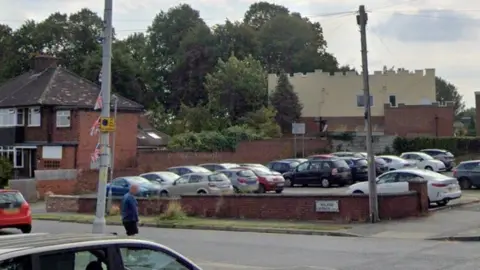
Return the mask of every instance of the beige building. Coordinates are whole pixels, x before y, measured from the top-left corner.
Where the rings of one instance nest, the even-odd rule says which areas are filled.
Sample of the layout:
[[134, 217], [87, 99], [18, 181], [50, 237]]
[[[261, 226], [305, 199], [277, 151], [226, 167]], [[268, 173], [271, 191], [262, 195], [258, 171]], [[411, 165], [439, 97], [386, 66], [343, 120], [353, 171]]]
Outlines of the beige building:
[[[341, 71], [333, 75], [319, 70], [312, 73], [303, 74], [299, 73], [289, 77], [290, 81], [298, 95], [300, 101], [303, 105], [302, 117], [362, 117], [364, 114], [363, 82], [362, 75], [355, 72], [348, 72], [344, 75]], [[430, 105], [436, 101], [435, 86], [435, 69], [425, 69], [412, 72], [404, 70], [383, 72], [378, 70], [369, 76], [372, 107], [372, 116], [385, 116], [385, 104], [390, 104], [393, 108], [402, 103], [406, 105]], [[274, 91], [277, 84], [277, 76], [274, 74], [268, 74], [268, 86], [269, 92]]]

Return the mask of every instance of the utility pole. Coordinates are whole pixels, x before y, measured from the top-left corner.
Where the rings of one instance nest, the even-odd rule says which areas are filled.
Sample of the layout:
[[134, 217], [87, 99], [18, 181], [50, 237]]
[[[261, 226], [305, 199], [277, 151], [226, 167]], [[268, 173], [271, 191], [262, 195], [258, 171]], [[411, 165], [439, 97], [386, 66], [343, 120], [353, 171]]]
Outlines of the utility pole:
[[[115, 156], [116, 136], [116, 132], [113, 133], [113, 134], [111, 150], [110, 154], [111, 154], [110, 172], [109, 174], [110, 184], [113, 179], [114, 167], [115, 162], [114, 158]], [[112, 189], [110, 188], [108, 193], [107, 210], [109, 214], [112, 208], [112, 202], [113, 198]], [[115, 105], [114, 106], [114, 116], [115, 122], [117, 119], [118, 101], [118, 97], [114, 96]]]
[[361, 41], [362, 69], [363, 76], [364, 90], [365, 119], [365, 123], [367, 128], [366, 144], [367, 146], [368, 164], [369, 197], [370, 213], [370, 221], [374, 223], [379, 221], [377, 189], [375, 171], [375, 159], [373, 151], [372, 140], [371, 104], [369, 82], [369, 77], [368, 62], [367, 49], [366, 28], [368, 17], [364, 5], [359, 5], [359, 13], [357, 16], [357, 23], [360, 27]]
[[[101, 117], [110, 118], [111, 72], [111, 59], [112, 37], [112, 14], [113, 0], [105, 0], [104, 21], [103, 51], [102, 54], [102, 81], [101, 85], [102, 105]], [[96, 211], [96, 215], [93, 224], [92, 232], [101, 234], [105, 233], [106, 225], [105, 215], [106, 207], [106, 188], [108, 176], [108, 169], [110, 161], [109, 152], [109, 132], [101, 132], [100, 145], [101, 152], [100, 155], [99, 176]]]

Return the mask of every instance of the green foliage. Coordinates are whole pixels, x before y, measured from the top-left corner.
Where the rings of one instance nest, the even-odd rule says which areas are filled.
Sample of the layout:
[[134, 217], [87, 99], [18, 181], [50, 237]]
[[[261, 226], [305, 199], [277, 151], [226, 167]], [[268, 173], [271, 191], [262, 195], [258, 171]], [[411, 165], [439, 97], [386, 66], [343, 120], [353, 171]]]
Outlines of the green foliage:
[[0, 158], [0, 188], [4, 188], [4, 187], [8, 186], [8, 182], [13, 176], [13, 166], [9, 159], [4, 158]]
[[204, 152], [227, 151], [235, 151], [238, 141], [234, 138], [228, 137], [219, 132], [213, 131], [202, 131], [204, 132], [197, 133], [189, 132], [181, 134], [176, 135], [172, 137], [169, 143], [168, 148], [174, 151], [187, 151]]
[[458, 91], [457, 87], [444, 79], [439, 77], [436, 77], [435, 83], [436, 87], [436, 100], [441, 101], [446, 101], [444, 102], [450, 101], [454, 102], [455, 115], [459, 114], [465, 109], [465, 105], [463, 101], [463, 98]]
[[263, 107], [256, 111], [247, 113], [245, 117], [241, 119], [241, 122], [256, 131], [259, 135], [265, 139], [270, 138], [276, 138], [281, 136], [281, 131], [280, 126], [276, 123], [275, 118], [277, 113], [275, 109], [271, 107]]
[[300, 102], [297, 94], [294, 90], [288, 79], [288, 75], [282, 72], [278, 78], [278, 82], [275, 90], [271, 96], [270, 99], [272, 106], [277, 110], [276, 119], [277, 122], [281, 128], [283, 133], [290, 133], [292, 124], [296, 122], [301, 116], [303, 106]]
[[417, 151], [423, 149], [433, 148], [444, 149], [449, 151], [456, 155], [462, 155], [472, 153], [476, 153], [480, 152], [480, 138], [474, 137], [442, 137], [438, 138], [430, 137], [424, 137], [408, 138], [396, 137], [393, 143], [394, 152], [398, 154], [404, 152], [413, 151]]
[[233, 138], [237, 141], [249, 141], [260, 140], [264, 138], [254, 129], [246, 125], [238, 125], [236, 126], [232, 126], [228, 128], [223, 131], [224, 136], [231, 138]]

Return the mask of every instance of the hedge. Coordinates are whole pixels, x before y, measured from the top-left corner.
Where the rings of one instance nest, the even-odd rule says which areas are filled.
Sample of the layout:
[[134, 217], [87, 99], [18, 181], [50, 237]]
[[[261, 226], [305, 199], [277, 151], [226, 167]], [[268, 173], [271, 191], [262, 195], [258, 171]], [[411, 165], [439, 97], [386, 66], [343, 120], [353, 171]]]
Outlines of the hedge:
[[447, 150], [451, 152], [455, 155], [463, 155], [473, 153], [480, 153], [480, 138], [474, 137], [442, 137], [438, 138], [428, 137], [423, 137], [409, 138], [397, 137], [393, 142], [393, 148], [395, 153], [399, 154], [405, 152], [414, 151], [418, 151], [422, 149], [436, 148], [437, 149], [443, 149]]

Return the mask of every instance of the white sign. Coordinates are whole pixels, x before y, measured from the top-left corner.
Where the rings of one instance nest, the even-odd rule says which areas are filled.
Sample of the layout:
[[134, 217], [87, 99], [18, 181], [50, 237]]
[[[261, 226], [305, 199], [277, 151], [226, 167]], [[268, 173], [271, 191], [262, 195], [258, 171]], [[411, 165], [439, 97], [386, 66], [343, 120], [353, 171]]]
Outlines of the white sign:
[[297, 135], [304, 135], [305, 133], [305, 123], [292, 123], [292, 134]]
[[318, 200], [316, 201], [315, 202], [315, 208], [316, 212], [339, 212], [339, 201], [337, 200]]
[[43, 146], [42, 149], [42, 158], [45, 159], [62, 159], [62, 154], [63, 150], [62, 146]]

